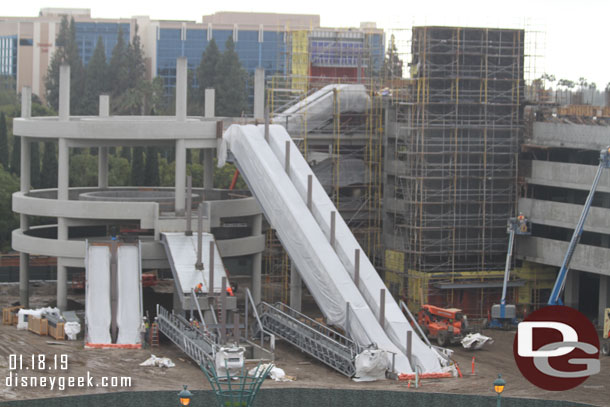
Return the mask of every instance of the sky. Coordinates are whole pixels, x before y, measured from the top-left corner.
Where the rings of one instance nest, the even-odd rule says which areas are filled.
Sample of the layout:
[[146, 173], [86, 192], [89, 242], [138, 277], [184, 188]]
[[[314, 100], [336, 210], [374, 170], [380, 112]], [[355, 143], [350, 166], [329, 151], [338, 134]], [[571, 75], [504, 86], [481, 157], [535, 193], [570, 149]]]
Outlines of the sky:
[[321, 15], [321, 25], [331, 27], [359, 26], [360, 22], [367, 21], [377, 22], [377, 26], [397, 35], [399, 52], [408, 51], [408, 29], [414, 25], [444, 25], [512, 28], [526, 29], [526, 53], [537, 56], [529, 60], [530, 73], [527, 78], [533, 79], [545, 72], [563, 78], [578, 81], [581, 76], [597, 84], [597, 88], [604, 88], [610, 81], [610, 53], [607, 45], [610, 32], [610, 0], [507, 0], [502, 2], [491, 0], [441, 0], [399, 1], [395, 0], [345, 1], [311, 0], [304, 1], [250, 0], [199, 1], [177, 0], [171, 1], [115, 0], [28, 0], [24, 1], [5, 1], [0, 11], [1, 16], [36, 16], [41, 8], [89, 8], [93, 18], [127, 18], [138, 15], [147, 15], [152, 19], [201, 21], [201, 16], [220, 11], [266, 12], [316, 14]]

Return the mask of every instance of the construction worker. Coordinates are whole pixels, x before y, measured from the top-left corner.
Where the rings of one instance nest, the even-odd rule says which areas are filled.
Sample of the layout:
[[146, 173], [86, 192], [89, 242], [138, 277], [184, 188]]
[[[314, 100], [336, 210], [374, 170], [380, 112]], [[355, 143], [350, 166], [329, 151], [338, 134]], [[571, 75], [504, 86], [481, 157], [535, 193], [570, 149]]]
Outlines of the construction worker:
[[520, 212], [518, 217], [517, 218], [520, 230], [523, 233], [527, 232], [527, 224], [526, 219], [522, 212]]
[[202, 293], [203, 287], [202, 283], [201, 282], [197, 284], [194, 290], [196, 294]]
[[233, 290], [231, 286], [228, 286], [226, 290], [228, 295], [230, 296], [234, 296], [234, 294]]

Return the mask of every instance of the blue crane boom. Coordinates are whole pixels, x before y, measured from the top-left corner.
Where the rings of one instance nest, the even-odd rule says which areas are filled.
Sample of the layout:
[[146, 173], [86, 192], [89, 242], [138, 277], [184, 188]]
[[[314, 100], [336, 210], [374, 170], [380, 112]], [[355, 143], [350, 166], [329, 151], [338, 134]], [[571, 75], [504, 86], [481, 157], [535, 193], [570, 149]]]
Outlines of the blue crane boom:
[[604, 169], [610, 167], [610, 146], [600, 152], [600, 162], [587, 198], [578, 222], [575, 228], [552, 291], [547, 305], [562, 305], [560, 296], [563, 291], [569, 268], [572, 257], [581, 237], [585, 221], [588, 215], [596, 189]]

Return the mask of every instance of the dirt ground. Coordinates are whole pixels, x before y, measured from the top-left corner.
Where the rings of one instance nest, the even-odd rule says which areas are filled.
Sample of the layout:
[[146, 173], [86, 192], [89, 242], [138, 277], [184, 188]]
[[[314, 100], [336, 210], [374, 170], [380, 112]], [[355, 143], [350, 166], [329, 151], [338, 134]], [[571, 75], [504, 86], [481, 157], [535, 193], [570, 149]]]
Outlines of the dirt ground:
[[[19, 331], [13, 326], [1, 325], [0, 330], [0, 377], [3, 381], [0, 391], [0, 400], [23, 399], [134, 390], [180, 390], [184, 383], [191, 389], [211, 389], [204, 375], [176, 346], [168, 342], [162, 342], [160, 348], [135, 350], [106, 350], [84, 349], [82, 340], [58, 342], [49, 337], [41, 337], [31, 332]], [[493, 395], [493, 382], [500, 372], [507, 383], [504, 396], [562, 400], [587, 403], [599, 406], [607, 406], [610, 383], [610, 357], [601, 357], [601, 373], [591, 377], [581, 386], [565, 392], [548, 392], [533, 386], [520, 374], [513, 359], [512, 348], [514, 331], [483, 331], [496, 342], [483, 350], [472, 352], [456, 347], [454, 357], [463, 374], [463, 378], [424, 380], [420, 388], [408, 388], [406, 382], [385, 380], [371, 383], [356, 383], [304, 354], [282, 341], [277, 342], [275, 365], [285, 370], [287, 375], [297, 377], [295, 382], [274, 382], [268, 379], [262, 388], [282, 388], [297, 387], [306, 388], [363, 389]], [[6, 378], [12, 373], [9, 369], [10, 355], [23, 355], [24, 366], [29, 364], [31, 355], [46, 354], [47, 370], [30, 369], [13, 372], [25, 376], [87, 376], [88, 371], [98, 384], [102, 376], [131, 377], [131, 386], [120, 388], [73, 388], [64, 390], [41, 388], [6, 387]], [[54, 298], [54, 287], [42, 285], [32, 289], [33, 306], [45, 305]], [[177, 366], [173, 368], [141, 367], [138, 365], [152, 354], [170, 358]], [[17, 300], [17, 286], [3, 284], [0, 288], [0, 305], [5, 306]], [[54, 370], [53, 356], [63, 354], [68, 356], [68, 371]], [[475, 375], [470, 375], [472, 357], [475, 357]], [[83, 299], [77, 295], [74, 299]]]

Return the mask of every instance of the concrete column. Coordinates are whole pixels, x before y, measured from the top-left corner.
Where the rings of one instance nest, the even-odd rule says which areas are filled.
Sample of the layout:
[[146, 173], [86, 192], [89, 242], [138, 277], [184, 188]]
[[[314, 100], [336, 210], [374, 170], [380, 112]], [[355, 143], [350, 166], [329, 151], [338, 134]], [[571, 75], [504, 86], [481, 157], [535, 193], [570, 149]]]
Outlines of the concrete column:
[[176, 64], [176, 121], [185, 121], [187, 113], [187, 59], [184, 57], [178, 57]]
[[204, 117], [207, 118], [211, 118], [215, 117], [215, 90], [211, 88], [207, 88], [209, 89], [205, 89], [205, 96]]
[[[98, 154], [98, 188], [108, 188], [108, 147], [99, 147]], [[99, 116], [106, 119], [109, 115], [109, 95], [99, 95]]]
[[[31, 180], [30, 163], [30, 143], [27, 138], [22, 136], [21, 141], [20, 184], [20, 192], [27, 193], [30, 191]], [[20, 304], [27, 308], [29, 307], [29, 254], [20, 252], [19, 279]], [[22, 87], [21, 110], [21, 118], [31, 118], [31, 87]], [[20, 214], [20, 228], [22, 232], [26, 232], [29, 228], [29, 220], [27, 215]]]
[[32, 96], [32, 91], [31, 87], [25, 86], [23, 88], [22, 86], [21, 107], [21, 117], [24, 118], [30, 118], [31, 116], [31, 111], [32, 99], [31, 94]]
[[99, 147], [98, 152], [98, 188], [108, 188], [108, 147]]
[[105, 117], [105, 118], [109, 117], [110, 108], [109, 103], [109, 95], [100, 95], [99, 98], [99, 116], [101, 117]]
[[599, 306], [598, 315], [598, 326], [603, 329], [604, 321], [604, 315], [605, 309], [610, 307], [610, 276], [600, 275], [599, 293], [599, 297], [598, 308]]
[[[261, 303], [262, 294], [261, 296], [261, 278], [262, 256], [260, 252], [253, 255], [252, 285], [252, 293], [255, 304]], [[252, 229], [252, 235], [257, 236], [262, 234], [262, 214], [254, 216], [253, 224]]]
[[68, 120], [70, 115], [70, 65], [60, 65], [59, 90], [59, 120]]
[[262, 121], [264, 120], [265, 88], [265, 70], [262, 68], [256, 68], [255, 72], [254, 81], [254, 119]]
[[58, 141], [58, 193], [57, 198], [60, 200], [68, 200], [69, 176], [69, 149], [67, 139], [63, 138], [59, 138]]
[[294, 309], [299, 312], [301, 312], [302, 306], [302, 281], [297, 269], [293, 262], [291, 266], [290, 283], [290, 307]]
[[175, 165], [175, 212], [178, 217], [184, 215], [185, 207], [186, 167], [186, 148], [184, 139], [178, 139], [176, 142]]
[[67, 306], [67, 267], [64, 266], [61, 258], [57, 258], [57, 307], [62, 311], [66, 310]]
[[579, 282], [580, 272], [573, 270], [569, 270], [566, 280], [564, 292], [564, 305], [577, 309], [579, 305]]
[[[213, 161], [214, 153], [213, 149], [203, 149], [204, 159], [204, 163], [203, 186], [205, 190], [210, 190], [214, 188], [213, 182], [214, 176], [214, 163]], [[204, 114], [205, 118], [215, 118], [215, 89], [205, 89], [205, 105]]]

